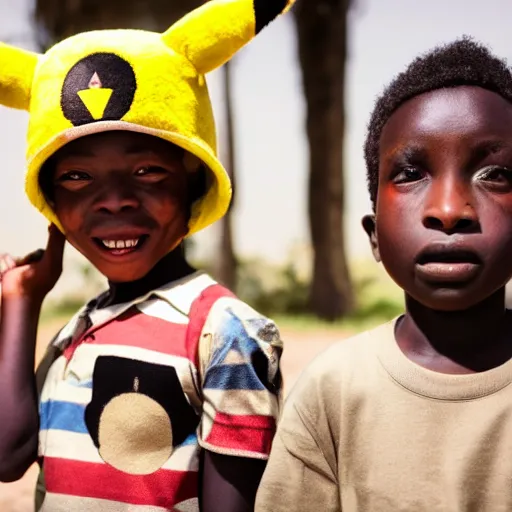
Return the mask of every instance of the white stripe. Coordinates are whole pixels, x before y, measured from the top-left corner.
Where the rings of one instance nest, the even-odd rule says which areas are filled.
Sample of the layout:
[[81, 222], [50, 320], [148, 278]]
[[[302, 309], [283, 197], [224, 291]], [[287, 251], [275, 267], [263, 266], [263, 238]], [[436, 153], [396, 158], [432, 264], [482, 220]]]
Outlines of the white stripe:
[[199, 469], [199, 454], [200, 448], [197, 443], [176, 448], [169, 459], [162, 467], [162, 469], [180, 471], [197, 472]]
[[201, 293], [207, 288], [212, 285], [217, 284], [210, 276], [204, 273], [200, 273], [200, 274], [189, 280], [168, 289], [162, 288], [154, 291], [154, 293], [168, 302], [187, 316], [189, 315], [192, 304]]
[[[41, 431], [41, 438], [45, 439], [46, 447], [45, 456], [55, 458], [99, 464], [104, 463], [98, 451], [91, 438], [88, 434], [84, 434], [57, 430], [51, 430], [47, 431]], [[162, 467], [162, 469], [177, 471], [198, 471], [198, 458], [199, 448], [196, 444], [192, 444], [176, 448], [169, 459]]]
[[199, 503], [198, 498], [193, 498], [179, 503], [175, 506], [173, 512], [194, 512], [199, 510]]
[[225, 413], [231, 415], [251, 415], [272, 416], [277, 417], [278, 413], [278, 399], [267, 390], [229, 390], [203, 389], [204, 401], [209, 403], [209, 407], [203, 406], [206, 410], [212, 408], [217, 412]]
[[63, 376], [65, 370], [66, 362], [67, 362], [64, 356], [59, 356], [50, 367], [46, 377], [44, 383], [41, 393], [40, 401], [44, 402], [50, 399], [54, 392], [56, 387], [61, 380]]
[[133, 512], [169, 512], [167, 508], [144, 505], [139, 505], [129, 504], [100, 499], [80, 497], [50, 493], [47, 494], [40, 512]]
[[168, 322], [185, 325], [188, 324], [188, 317], [179, 311], [166, 301], [159, 299], [152, 299], [136, 305], [137, 309], [146, 315], [164, 320]]
[[91, 438], [88, 434], [84, 434], [51, 429], [46, 431], [41, 431], [41, 436], [46, 437], [46, 449], [45, 456], [48, 457], [85, 462], [104, 464]]
[[54, 389], [50, 397], [46, 391], [40, 402], [44, 403], [50, 399], [53, 401], [60, 401], [73, 403], [86, 406], [91, 401], [92, 395], [92, 389], [90, 388], [73, 385], [66, 381], [61, 381]]
[[46, 446], [47, 430], [40, 430], [38, 440], [39, 438], [38, 447], [38, 457], [43, 457], [46, 450]]

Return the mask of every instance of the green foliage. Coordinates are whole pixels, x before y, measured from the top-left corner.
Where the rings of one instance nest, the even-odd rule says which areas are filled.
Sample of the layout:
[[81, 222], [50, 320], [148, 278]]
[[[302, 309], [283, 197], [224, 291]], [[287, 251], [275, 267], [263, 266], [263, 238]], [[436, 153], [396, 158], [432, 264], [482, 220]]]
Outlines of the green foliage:
[[238, 294], [240, 298], [265, 315], [286, 314], [298, 315], [307, 312], [307, 301], [309, 284], [307, 280], [300, 277], [296, 268], [291, 263], [281, 268], [276, 268], [257, 260], [239, 262], [238, 277]]
[[57, 318], [69, 319], [84, 305], [85, 301], [83, 298], [74, 296], [67, 296], [57, 301], [54, 301], [44, 306], [41, 315], [41, 321], [44, 322], [56, 319]]
[[342, 328], [356, 329], [387, 321], [403, 312], [403, 293], [375, 262], [353, 262], [351, 270], [354, 280], [357, 305], [354, 313], [340, 321], [330, 323], [321, 321], [308, 311], [309, 279], [300, 273], [296, 266], [291, 262], [281, 268], [271, 266], [259, 260], [240, 261], [238, 295], [257, 310], [268, 316], [281, 319], [283, 323], [303, 328]]

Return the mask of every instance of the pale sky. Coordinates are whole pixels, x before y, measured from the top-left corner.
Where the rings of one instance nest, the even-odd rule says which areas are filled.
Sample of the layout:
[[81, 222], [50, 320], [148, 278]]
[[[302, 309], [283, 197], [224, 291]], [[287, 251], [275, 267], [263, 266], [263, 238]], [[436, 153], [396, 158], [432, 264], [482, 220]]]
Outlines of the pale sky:
[[[235, 235], [237, 251], [243, 255], [259, 256], [276, 261], [286, 260], [293, 245], [308, 243], [308, 227], [306, 214], [307, 150], [304, 128], [305, 107], [301, 94], [301, 79], [296, 61], [296, 42], [292, 16], [285, 16], [271, 25], [237, 56], [234, 64], [238, 178], [238, 198], [235, 213]], [[360, 224], [360, 217], [369, 210], [362, 148], [366, 124], [375, 98], [386, 84], [418, 54], [438, 44], [468, 34], [489, 45], [499, 56], [512, 59], [512, 3], [508, 0], [433, 0], [426, 2], [407, 0], [355, 0], [357, 5], [351, 16], [347, 91], [346, 95], [347, 117], [345, 168], [348, 205], [346, 218], [349, 250], [352, 256], [369, 257], [369, 252]], [[3, 220], [0, 224], [0, 250], [20, 254], [44, 244], [46, 236], [46, 221], [25, 199], [23, 186], [26, 114], [0, 107], [0, 150], [4, 180], [0, 187], [0, 202], [3, 206]], [[0, 0], [0, 40], [21, 35], [16, 43], [31, 48], [29, 21], [32, 7], [32, 0]], [[221, 74], [217, 72], [208, 77], [222, 140]], [[200, 253], [210, 254], [215, 238], [215, 226], [197, 238]], [[77, 257], [69, 250], [69, 257]]]

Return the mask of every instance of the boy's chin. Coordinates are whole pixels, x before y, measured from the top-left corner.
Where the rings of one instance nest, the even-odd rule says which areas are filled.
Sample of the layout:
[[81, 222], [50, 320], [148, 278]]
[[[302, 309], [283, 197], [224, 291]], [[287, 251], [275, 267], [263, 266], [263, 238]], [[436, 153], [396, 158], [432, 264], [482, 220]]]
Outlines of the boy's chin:
[[475, 290], [460, 288], [438, 288], [427, 293], [405, 293], [424, 307], [435, 311], [446, 312], [462, 312], [473, 308], [484, 302], [496, 293], [498, 290], [482, 292]]
[[151, 270], [157, 262], [149, 262], [145, 261], [137, 264], [130, 264], [122, 263], [115, 265], [110, 264], [108, 265], [102, 264], [96, 265], [97, 270], [106, 278], [111, 282], [120, 283], [130, 282], [139, 280], [145, 277]]

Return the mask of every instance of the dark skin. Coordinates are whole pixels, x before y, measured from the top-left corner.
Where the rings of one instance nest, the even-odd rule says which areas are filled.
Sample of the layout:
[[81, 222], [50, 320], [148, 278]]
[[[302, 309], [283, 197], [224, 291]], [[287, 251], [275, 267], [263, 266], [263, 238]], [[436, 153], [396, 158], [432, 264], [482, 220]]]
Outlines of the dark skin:
[[408, 358], [424, 367], [437, 372], [452, 374], [466, 374], [488, 370], [504, 363], [512, 357], [512, 317], [505, 307], [505, 286], [512, 274], [512, 105], [495, 93], [476, 87], [465, 86], [426, 93], [407, 101], [390, 117], [382, 132], [380, 143], [379, 185], [375, 215], [364, 217], [363, 225], [370, 239], [375, 259], [382, 262], [388, 273], [405, 292], [406, 312], [396, 328], [397, 343]]
[[[180, 150], [160, 139], [128, 132], [112, 132], [83, 138], [69, 144], [53, 157], [52, 205], [66, 233], [66, 238], [52, 226], [46, 252], [18, 261], [5, 254], [0, 260], [2, 275], [2, 320], [0, 330], [0, 407], [2, 411], [2, 434], [0, 438], [0, 481], [18, 480], [36, 459], [39, 421], [34, 372], [34, 354], [39, 314], [43, 300], [58, 280], [62, 269], [62, 256], [66, 239], [105, 275], [111, 283], [131, 283], [142, 278], [173, 248], [178, 247], [187, 233], [190, 210], [188, 198], [188, 181]], [[206, 512], [245, 512], [253, 510], [256, 492], [265, 467], [264, 461], [219, 455], [205, 450], [203, 454], [201, 488], [201, 509]], [[121, 240], [136, 240], [138, 245], [109, 251], [104, 244]], [[188, 266], [177, 248], [175, 253], [176, 270], [181, 276]]]

